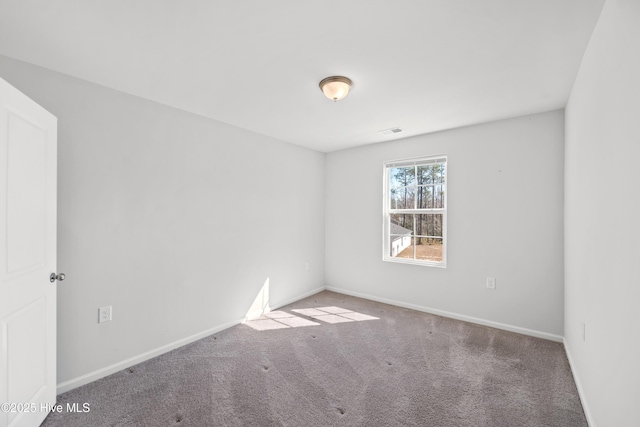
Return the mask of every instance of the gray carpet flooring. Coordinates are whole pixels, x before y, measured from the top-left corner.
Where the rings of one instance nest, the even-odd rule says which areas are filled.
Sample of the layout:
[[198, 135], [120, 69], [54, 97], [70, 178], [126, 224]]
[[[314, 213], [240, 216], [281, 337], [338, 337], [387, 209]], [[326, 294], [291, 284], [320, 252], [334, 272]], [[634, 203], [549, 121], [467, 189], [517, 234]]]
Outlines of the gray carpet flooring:
[[[90, 403], [89, 413], [50, 413], [43, 426], [328, 426], [484, 426], [499, 427], [534, 426], [574, 427], [587, 425], [562, 344], [325, 291], [279, 309], [318, 325], [260, 330], [241, 324], [58, 396], [58, 404]], [[320, 307], [336, 307], [377, 318], [358, 321], [345, 320], [307, 316], [293, 310]]]

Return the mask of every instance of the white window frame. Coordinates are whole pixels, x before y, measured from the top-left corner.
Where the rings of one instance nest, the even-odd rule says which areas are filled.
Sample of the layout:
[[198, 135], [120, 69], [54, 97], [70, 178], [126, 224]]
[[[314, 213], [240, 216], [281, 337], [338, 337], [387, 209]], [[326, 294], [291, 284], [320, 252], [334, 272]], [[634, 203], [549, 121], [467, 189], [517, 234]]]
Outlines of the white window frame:
[[[382, 249], [383, 261], [434, 267], [446, 268], [447, 258], [447, 214], [448, 192], [448, 181], [449, 167], [448, 160], [446, 155], [438, 155], [417, 158], [389, 161], [383, 162], [383, 244]], [[436, 261], [415, 259], [415, 244], [414, 247], [414, 259], [406, 258], [394, 257], [390, 255], [390, 220], [391, 214], [442, 214], [442, 261]], [[389, 173], [392, 168], [411, 166], [416, 167], [435, 163], [445, 163], [445, 170], [443, 187], [444, 195], [444, 207], [440, 208], [416, 209], [414, 203], [414, 209], [391, 209], [390, 184], [390, 178]]]

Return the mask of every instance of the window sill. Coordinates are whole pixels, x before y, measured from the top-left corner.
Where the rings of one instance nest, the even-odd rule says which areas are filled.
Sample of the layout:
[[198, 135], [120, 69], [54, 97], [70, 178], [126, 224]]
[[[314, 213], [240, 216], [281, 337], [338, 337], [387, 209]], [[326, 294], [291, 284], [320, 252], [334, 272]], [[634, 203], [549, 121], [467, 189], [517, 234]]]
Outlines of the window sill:
[[403, 258], [387, 257], [383, 257], [383, 261], [388, 262], [404, 264], [409, 264], [423, 266], [427, 267], [446, 268], [446, 262], [442, 262], [426, 261], [411, 259]]

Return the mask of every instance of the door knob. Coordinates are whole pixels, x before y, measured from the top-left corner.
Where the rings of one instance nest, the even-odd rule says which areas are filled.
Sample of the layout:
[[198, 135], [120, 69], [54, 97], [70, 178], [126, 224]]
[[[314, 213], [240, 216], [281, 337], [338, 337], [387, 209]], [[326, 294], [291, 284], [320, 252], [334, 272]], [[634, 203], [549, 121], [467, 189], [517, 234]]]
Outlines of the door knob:
[[61, 273], [56, 275], [55, 273], [51, 273], [50, 278], [50, 282], [53, 283], [57, 280], [60, 281], [66, 280], [65, 279], [66, 277], [64, 273]]

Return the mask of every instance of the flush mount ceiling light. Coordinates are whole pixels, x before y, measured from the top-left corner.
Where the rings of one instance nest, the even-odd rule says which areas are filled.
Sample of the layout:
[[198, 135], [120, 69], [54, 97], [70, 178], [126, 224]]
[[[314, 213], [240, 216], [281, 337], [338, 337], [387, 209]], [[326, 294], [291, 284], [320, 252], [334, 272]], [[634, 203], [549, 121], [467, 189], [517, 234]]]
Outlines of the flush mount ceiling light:
[[332, 76], [324, 79], [318, 84], [320, 88], [326, 97], [334, 101], [340, 100], [347, 96], [352, 85], [352, 82], [349, 78], [341, 76]]

